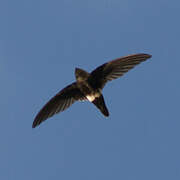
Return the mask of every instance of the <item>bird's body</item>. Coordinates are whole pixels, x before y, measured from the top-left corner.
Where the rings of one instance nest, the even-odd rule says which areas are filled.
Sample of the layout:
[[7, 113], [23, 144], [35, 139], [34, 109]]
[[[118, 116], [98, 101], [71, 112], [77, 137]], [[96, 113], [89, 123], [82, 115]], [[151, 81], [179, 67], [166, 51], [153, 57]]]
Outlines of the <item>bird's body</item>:
[[100, 88], [92, 87], [90, 83], [89, 82], [89, 78], [91, 77], [89, 73], [79, 68], [76, 68], [75, 71], [76, 80], [77, 86], [80, 90], [82, 94], [87, 98], [85, 99], [93, 103], [105, 116], [109, 116], [109, 113], [105, 104], [103, 96]]
[[126, 72], [134, 67], [134, 66], [151, 57], [151, 55], [145, 54], [137, 54], [128, 56], [116, 59], [112, 61], [106, 63], [100, 66], [90, 73], [87, 72], [79, 68], [76, 68], [75, 71], [76, 82], [73, 83], [63, 89], [50, 100], [40, 111], [35, 118], [34, 122], [32, 127], [34, 128], [35, 127], [48, 118], [59, 112], [63, 111], [66, 109], [76, 101], [82, 101], [87, 100], [91, 102], [101, 111], [104, 116], [109, 116], [109, 113], [107, 108], [105, 104], [104, 98], [102, 94], [102, 90], [107, 82], [117, 78], [121, 76]]

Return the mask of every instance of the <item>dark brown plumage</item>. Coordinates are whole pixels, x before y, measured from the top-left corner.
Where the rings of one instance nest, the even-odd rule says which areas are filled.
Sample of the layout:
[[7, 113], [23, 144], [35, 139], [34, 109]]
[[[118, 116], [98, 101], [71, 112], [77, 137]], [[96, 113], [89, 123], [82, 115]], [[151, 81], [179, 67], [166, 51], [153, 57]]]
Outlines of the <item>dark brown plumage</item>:
[[66, 109], [76, 101], [88, 100], [94, 104], [105, 116], [109, 116], [109, 113], [107, 108], [105, 104], [103, 96], [101, 92], [107, 82], [122, 76], [123, 75], [135, 66], [151, 57], [151, 55], [145, 54], [133, 54], [135, 55], [131, 55], [119, 58], [112, 61], [110, 61], [100, 66], [90, 73], [78, 68], [75, 69], [76, 82], [73, 83], [63, 89], [52, 98], [40, 111], [35, 118], [35, 119], [32, 126], [33, 128], [37, 126], [48, 118], [53, 116], [55, 114], [65, 110]]

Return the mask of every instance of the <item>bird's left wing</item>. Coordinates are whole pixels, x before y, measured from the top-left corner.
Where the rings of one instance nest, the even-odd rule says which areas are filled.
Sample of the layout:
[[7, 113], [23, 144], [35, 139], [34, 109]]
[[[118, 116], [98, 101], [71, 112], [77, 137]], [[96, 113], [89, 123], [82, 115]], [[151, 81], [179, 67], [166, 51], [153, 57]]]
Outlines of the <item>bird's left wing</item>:
[[66, 109], [76, 101], [81, 100], [86, 100], [86, 99], [77, 86], [77, 84], [75, 83], [73, 83], [63, 89], [58, 93], [51, 99], [47, 102], [37, 115], [34, 120], [32, 127], [34, 128], [39, 125], [39, 124], [55, 114], [65, 110]]
[[151, 55], [147, 54], [133, 54], [135, 55], [131, 55], [119, 58], [108, 62], [98, 67], [93, 71], [91, 73], [88, 79], [88, 80], [92, 87], [98, 88], [102, 89], [107, 82], [120, 77], [137, 65], [151, 57]]

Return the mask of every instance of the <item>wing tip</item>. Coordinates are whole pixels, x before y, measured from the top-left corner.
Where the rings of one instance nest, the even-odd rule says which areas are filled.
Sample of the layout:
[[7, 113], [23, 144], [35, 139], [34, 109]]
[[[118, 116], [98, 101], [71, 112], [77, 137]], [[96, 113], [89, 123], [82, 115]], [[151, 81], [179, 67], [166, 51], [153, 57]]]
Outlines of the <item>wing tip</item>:
[[37, 115], [34, 120], [32, 126], [32, 128], [34, 128], [38, 126], [43, 122], [41, 118], [39, 117], [37, 116], [39, 115]]
[[[125, 56], [124, 57], [133, 57], [134, 56], [139, 57], [143, 57], [147, 59], [152, 57], [152, 55], [151, 54], [143, 53], [138, 53], [136, 54], [132, 54]], [[123, 58], [123, 57], [122, 57], [122, 58]]]
[[34, 128], [39, 125], [36, 121], [35, 119], [32, 125], [32, 128]]
[[142, 54], [140, 55], [142, 55], [147, 59], [151, 58], [153, 56], [149, 54], [144, 54], [146, 53]]

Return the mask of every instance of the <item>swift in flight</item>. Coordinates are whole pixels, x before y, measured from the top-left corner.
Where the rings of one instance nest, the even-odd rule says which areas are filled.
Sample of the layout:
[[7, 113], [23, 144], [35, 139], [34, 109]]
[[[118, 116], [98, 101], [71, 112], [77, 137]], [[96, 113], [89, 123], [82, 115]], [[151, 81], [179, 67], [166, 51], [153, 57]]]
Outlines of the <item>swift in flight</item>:
[[40, 124], [47, 119], [51, 117], [56, 114], [65, 110], [69, 107], [76, 101], [82, 101], [86, 100], [92, 102], [101, 112], [105, 116], [110, 116], [107, 108], [102, 94], [102, 90], [107, 82], [120, 77], [134, 67], [147, 59], [151, 58], [151, 55], [147, 54], [135, 54], [116, 59], [108, 62], [98, 67], [90, 73], [86, 72], [86, 71], [79, 68], [75, 68], [75, 72], [76, 82], [74, 82], [63, 89], [47, 102], [44, 106], [39, 112], [35, 118], [32, 127], [34, 128]]

